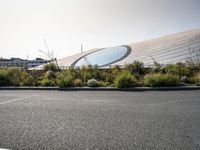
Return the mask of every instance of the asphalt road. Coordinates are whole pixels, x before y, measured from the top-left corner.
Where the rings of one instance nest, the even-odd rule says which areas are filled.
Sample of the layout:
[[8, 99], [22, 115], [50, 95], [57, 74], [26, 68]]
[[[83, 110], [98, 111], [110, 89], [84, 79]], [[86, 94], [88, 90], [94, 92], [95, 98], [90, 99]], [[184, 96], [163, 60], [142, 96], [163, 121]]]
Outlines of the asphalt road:
[[36, 150], [43, 149], [51, 150], [78, 149], [82, 150], [85, 149], [90, 150], [99, 149], [111, 149], [115, 150], [119, 149], [158, 150], [200, 150], [200, 91], [174, 91], [134, 92], [119, 92], [115, 91], [111, 92], [95, 91], [77, 91], [73, 92], [59, 91], [19, 91], [11, 90], [9, 91], [0, 91], [0, 148], [29, 150], [30, 149]]

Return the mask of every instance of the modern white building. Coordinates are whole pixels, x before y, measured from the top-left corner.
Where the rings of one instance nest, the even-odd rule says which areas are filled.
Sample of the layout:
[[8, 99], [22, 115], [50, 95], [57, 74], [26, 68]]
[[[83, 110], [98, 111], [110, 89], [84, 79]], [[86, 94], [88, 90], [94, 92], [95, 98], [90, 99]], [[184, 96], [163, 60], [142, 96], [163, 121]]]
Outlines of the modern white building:
[[169, 35], [155, 39], [150, 40], [137, 43], [130, 44], [113, 47], [107, 48], [98, 49], [94, 49], [87, 51], [58, 60], [58, 64], [61, 68], [64, 67], [80, 67], [84, 65], [97, 65], [100, 67], [107, 67], [117, 65], [123, 65], [132, 63], [135, 61], [142, 61], [146, 66], [150, 66], [154, 64], [154, 61], [164, 65], [172, 63], [183, 62], [192, 59], [196, 60], [200, 60], [200, 29], [196, 29], [188, 31]]
[[22, 68], [22, 69], [27, 67], [28, 68], [36, 67], [47, 63], [52, 62], [49, 60], [45, 60], [41, 58], [37, 58], [34, 60], [30, 60], [18, 58], [14, 58], [8, 59], [0, 58], [0, 68], [3, 67], [15, 67]]

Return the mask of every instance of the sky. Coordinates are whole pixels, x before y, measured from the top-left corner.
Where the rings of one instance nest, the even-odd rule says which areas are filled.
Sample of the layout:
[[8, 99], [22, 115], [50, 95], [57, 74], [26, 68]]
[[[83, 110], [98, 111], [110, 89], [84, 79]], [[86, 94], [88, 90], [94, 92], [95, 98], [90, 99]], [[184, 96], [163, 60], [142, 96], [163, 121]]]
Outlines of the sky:
[[200, 28], [200, 0], [0, 0], [0, 57], [8, 58], [15, 57], [34, 59], [34, 58], [39, 57], [45, 58], [45, 55], [41, 53], [38, 49], [45, 51], [47, 50], [44, 44], [44, 38], [48, 46], [54, 53], [55, 57], [60, 58], [74, 54], [79, 53], [82, 42], [83, 46], [84, 51], [94, 48], [99, 48], [115, 46], [151, 39], [165, 35], [178, 32], [185, 31], [192, 29]]

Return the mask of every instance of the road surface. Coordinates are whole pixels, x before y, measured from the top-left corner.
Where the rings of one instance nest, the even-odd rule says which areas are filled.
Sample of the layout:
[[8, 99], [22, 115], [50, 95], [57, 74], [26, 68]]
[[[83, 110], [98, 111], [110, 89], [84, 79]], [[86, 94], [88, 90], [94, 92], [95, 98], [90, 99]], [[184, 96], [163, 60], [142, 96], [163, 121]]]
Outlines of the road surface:
[[138, 92], [98, 91], [28, 91], [2, 90], [0, 93], [0, 148], [13, 149], [35, 150], [42, 149], [52, 150], [77, 149], [84, 150], [82, 149], [92, 150], [111, 149], [115, 150], [120, 149], [127, 150], [125, 149], [152, 150], [200, 150], [200, 91], [156, 91]]

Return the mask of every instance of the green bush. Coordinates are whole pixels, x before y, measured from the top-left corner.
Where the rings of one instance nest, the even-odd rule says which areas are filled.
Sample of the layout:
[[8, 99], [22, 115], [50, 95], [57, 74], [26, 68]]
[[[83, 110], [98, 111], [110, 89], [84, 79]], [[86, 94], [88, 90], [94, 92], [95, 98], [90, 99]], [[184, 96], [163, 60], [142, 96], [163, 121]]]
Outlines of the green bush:
[[113, 84], [114, 84], [114, 81], [116, 77], [120, 72], [121, 74], [122, 68], [119, 68], [121, 67], [117, 65], [112, 68], [111, 66], [107, 73], [105, 80], [110, 83]]
[[4, 70], [0, 70], [0, 86], [8, 86], [9, 84], [9, 80], [8, 71]]
[[177, 75], [169, 74], [153, 73], [155, 74], [151, 74], [145, 75], [144, 80], [144, 85], [147, 86], [153, 87], [168, 86], [175, 86], [180, 85], [180, 80], [178, 76]]
[[175, 64], [170, 64], [168, 65], [164, 68], [163, 69], [166, 73], [179, 75], [179, 73]]
[[54, 63], [50, 63], [45, 65], [44, 66], [44, 70], [47, 71], [54, 71], [54, 72], [58, 70], [58, 69]]
[[51, 79], [56, 79], [56, 73], [54, 71], [50, 70], [46, 72], [44, 76], [45, 78], [49, 79], [53, 80]]
[[101, 81], [98, 83], [99, 87], [108, 87], [110, 85], [109, 82]]
[[62, 73], [59, 77], [58, 82], [58, 86], [61, 87], [72, 87], [73, 85], [73, 76], [71, 74], [67, 74], [65, 77]]
[[197, 74], [190, 78], [189, 79], [189, 83], [193, 84], [200, 85], [200, 73], [197, 73]]
[[91, 69], [87, 66], [83, 65], [79, 71], [79, 75], [81, 79], [82, 79], [84, 84], [86, 84], [88, 79], [92, 77], [90, 70]]
[[44, 77], [44, 71], [42, 70], [32, 70], [28, 72], [30, 73], [29, 74], [33, 81], [32, 82], [32, 86], [40, 86], [40, 82], [38, 81], [41, 81]]
[[8, 69], [4, 69], [0, 70], [0, 86], [19, 86], [21, 81], [21, 75], [22, 73], [20, 69], [16, 68], [6, 68]]
[[83, 85], [83, 83], [81, 79], [75, 79], [73, 83], [75, 87], [82, 87]]
[[88, 88], [89, 87], [97, 87], [99, 84], [97, 80], [95, 79], [91, 79], [87, 81]]
[[26, 72], [22, 72], [21, 77], [21, 81], [20, 85], [25, 86], [32, 86], [33, 84], [33, 78]]
[[167, 65], [164, 69], [166, 73], [170, 74], [174, 74], [180, 76], [187, 76], [189, 71], [188, 70], [187, 66], [185, 64], [181, 63], [176, 63], [178, 64], [171, 64]]
[[40, 81], [39, 81], [41, 86], [55, 86], [56, 84], [54, 80], [50, 80], [45, 78], [43, 79]]
[[111, 84], [115, 83], [114, 82], [115, 76], [110, 72], [109, 71], [106, 75], [105, 81]]
[[[76, 86], [80, 87], [87, 84], [91, 87], [96, 87], [98, 86], [103, 87], [112, 86], [121, 88], [125, 88], [139, 86], [171, 86], [178, 85], [181, 83], [190, 83], [200, 85], [200, 77], [199, 72], [200, 68], [200, 64], [188, 64], [180, 63], [168, 65], [164, 68], [160, 65], [154, 65], [160, 68], [156, 71], [151, 68], [144, 68], [143, 63], [135, 61], [134, 63], [125, 66], [125, 68], [121, 68], [120, 66], [111, 67], [106, 69], [99, 69], [98, 66], [84, 66], [81, 68], [71, 68], [63, 70], [58, 70], [55, 64], [51, 63], [43, 66], [45, 70], [32, 70], [22, 71], [16, 68], [0, 68], [0, 86], [53, 86], [67, 87]], [[94, 80], [88, 80], [92, 78]]]
[[114, 83], [116, 87], [121, 88], [126, 88], [135, 87], [137, 83], [137, 82], [136, 78], [132, 75], [131, 74], [129, 71], [123, 71], [122, 73], [117, 76]]
[[97, 79], [101, 79], [102, 72], [98, 67], [97, 65], [93, 66], [90, 66], [90, 68], [89, 72], [91, 73], [91, 77]]
[[140, 75], [144, 74], [144, 69], [145, 71], [144, 67], [144, 64], [142, 62], [138, 61], [135, 61], [131, 64], [127, 64], [126, 67], [127, 71], [128, 70], [133, 74], [140, 74]]
[[7, 69], [8, 73], [8, 77], [9, 81], [8, 79], [8, 84], [12, 86], [19, 86], [21, 81], [21, 70], [17, 68], [9, 68]]
[[200, 72], [200, 63], [198, 60], [197, 62], [192, 60], [188, 60], [187, 59], [186, 64], [188, 67], [188, 71], [189, 73], [188, 74], [192, 76], [193, 76], [198, 73]]

